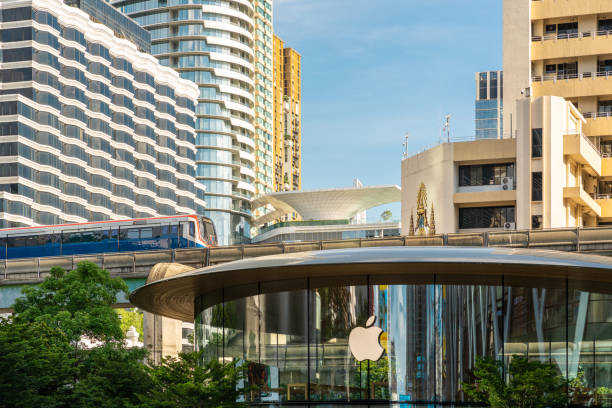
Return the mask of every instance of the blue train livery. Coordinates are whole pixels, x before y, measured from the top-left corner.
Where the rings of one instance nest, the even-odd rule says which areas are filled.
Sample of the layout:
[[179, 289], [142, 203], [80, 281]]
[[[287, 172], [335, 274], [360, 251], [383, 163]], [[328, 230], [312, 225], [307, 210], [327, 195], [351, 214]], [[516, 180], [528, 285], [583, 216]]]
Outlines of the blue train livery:
[[215, 246], [217, 243], [215, 227], [210, 219], [195, 215], [180, 215], [164, 217], [120, 220], [58, 225], [0, 229], [0, 259], [7, 259], [119, 252], [125, 252], [183, 248], [197, 248]]

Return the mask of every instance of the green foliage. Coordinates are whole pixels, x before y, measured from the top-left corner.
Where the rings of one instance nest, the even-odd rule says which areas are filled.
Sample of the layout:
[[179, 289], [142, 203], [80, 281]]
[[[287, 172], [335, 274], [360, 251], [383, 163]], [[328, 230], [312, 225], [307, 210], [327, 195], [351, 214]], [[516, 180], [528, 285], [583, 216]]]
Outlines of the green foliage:
[[[123, 407], [138, 402], [136, 395], [151, 384], [143, 362], [146, 357], [146, 349], [125, 349], [119, 317], [112, 307], [120, 290], [127, 293], [127, 285], [121, 279], [111, 279], [108, 273], [92, 262], [82, 262], [70, 273], [58, 267], [52, 269], [50, 275], [40, 285], [23, 289], [24, 296], [16, 300], [12, 319], [0, 324], [0, 348], [12, 351], [0, 358], [0, 407], [101, 407], [106, 408]], [[100, 346], [85, 350], [81, 341], [83, 336], [99, 341]]]
[[139, 395], [140, 404], [136, 407], [145, 408], [188, 408], [211, 407], [224, 408], [245, 407], [245, 403], [235, 402], [239, 397], [244, 396], [246, 390], [237, 389], [237, 385], [244, 379], [244, 369], [235, 362], [223, 365], [214, 359], [202, 366], [201, 362], [202, 352], [181, 353], [178, 358], [164, 358], [160, 364], [149, 368], [149, 372], [153, 385], [144, 393]]
[[118, 316], [111, 307], [116, 301], [118, 292], [128, 293], [128, 288], [124, 281], [118, 278], [111, 279], [107, 271], [103, 270], [91, 262], [80, 262], [76, 269], [68, 272], [59, 267], [52, 268], [48, 277], [38, 286], [24, 287], [23, 291], [24, 297], [18, 298], [13, 306], [15, 323], [44, 322], [49, 326], [61, 330], [70, 340], [77, 341], [83, 336], [100, 341], [115, 340], [122, 340], [124, 337]]
[[583, 368], [579, 367], [576, 375], [573, 379], [568, 382], [568, 396], [570, 401], [577, 404], [586, 405], [586, 402], [590, 400], [592, 395], [592, 391], [588, 386], [585, 377], [585, 373]]
[[[389, 372], [390, 364], [393, 365], [386, 355], [376, 362], [365, 360], [357, 363], [359, 368], [354, 373], [354, 384], [360, 384], [360, 388], [362, 389], [362, 393], [365, 393], [368, 386], [367, 380], [372, 385], [369, 397], [373, 399], [389, 399], [390, 397], [388, 392]], [[358, 395], [357, 398], [362, 398], [367, 395]]]
[[120, 323], [121, 329], [124, 334], [129, 330], [131, 326], [134, 326], [139, 335], [139, 340], [142, 341], [144, 336], [143, 321], [143, 313], [135, 309], [116, 309], [116, 311], [120, 317]]
[[138, 402], [137, 394], [145, 392], [151, 385], [151, 381], [148, 375], [146, 367], [143, 363], [148, 353], [146, 349], [135, 348], [129, 349], [117, 342], [109, 342], [102, 346], [79, 352], [81, 359], [75, 369], [76, 381], [73, 389], [66, 401], [68, 407], [93, 407], [104, 408], [129, 407]]
[[392, 217], [392, 213], [390, 210], [386, 210], [381, 213], [380, 217], [383, 221], [387, 221], [391, 219]]
[[[92, 262], [82, 262], [75, 270], [68, 272], [60, 268], [53, 268], [50, 275], [38, 286], [23, 289], [24, 296], [18, 299], [13, 306], [14, 314], [10, 319], [0, 320], [0, 408], [27, 407], [64, 408], [207, 407], [238, 407], [243, 405], [233, 402], [243, 393], [235, 390], [243, 377], [242, 370], [234, 364], [222, 365], [216, 361], [200, 366], [201, 353], [182, 354], [179, 359], [166, 359], [159, 365], [150, 367], [145, 364], [148, 353], [146, 349], [126, 348], [121, 324], [142, 329], [142, 319], [139, 326], [133, 321], [138, 317], [133, 312], [124, 314], [121, 320], [113, 308], [119, 292], [127, 292], [127, 285], [121, 279], [111, 279], [108, 273]], [[83, 337], [96, 341], [93, 348], [84, 348]]]
[[602, 387], [598, 387], [595, 391], [595, 402], [597, 405], [604, 406], [612, 400], [612, 388], [603, 386]]
[[552, 365], [542, 363], [538, 361], [530, 361], [526, 358], [520, 357], [513, 357], [508, 368], [508, 382], [503, 378], [503, 362], [498, 360], [487, 357], [488, 358], [477, 358], [473, 374], [475, 380], [472, 384], [462, 383], [464, 394], [472, 401], [489, 404], [493, 408], [523, 408], [558, 407], [566, 405], [567, 397], [564, 391], [566, 385], [564, 379]]
[[63, 405], [59, 401], [66, 395], [72, 382], [72, 372], [73, 360], [70, 353], [71, 348], [65, 336], [58, 330], [50, 327], [43, 322], [25, 323], [16, 323], [10, 319], [0, 321], [0, 348], [1, 352], [0, 365], [0, 407], [59, 407]]

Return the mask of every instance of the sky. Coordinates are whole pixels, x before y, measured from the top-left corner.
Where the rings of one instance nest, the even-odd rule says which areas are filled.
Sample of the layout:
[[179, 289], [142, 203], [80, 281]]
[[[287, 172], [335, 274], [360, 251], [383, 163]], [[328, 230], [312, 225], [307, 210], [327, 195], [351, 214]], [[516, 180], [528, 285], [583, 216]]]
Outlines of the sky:
[[274, 0], [274, 31], [285, 42], [285, 46], [296, 49], [302, 56], [302, 189], [351, 187], [353, 178], [359, 178], [364, 185], [400, 184], [401, 161], [404, 150], [404, 134], [409, 133], [408, 151], [411, 155], [438, 143], [443, 115], [451, 113], [451, 138], [473, 137], [474, 125], [475, 72], [501, 69], [502, 61], [502, 0]]

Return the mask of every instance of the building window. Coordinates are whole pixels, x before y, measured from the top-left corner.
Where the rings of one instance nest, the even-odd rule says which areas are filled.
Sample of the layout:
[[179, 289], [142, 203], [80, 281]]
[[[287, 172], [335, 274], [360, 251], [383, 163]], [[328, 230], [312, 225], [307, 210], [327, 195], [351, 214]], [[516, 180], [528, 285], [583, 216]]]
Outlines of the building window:
[[485, 228], [503, 228], [508, 223], [515, 223], [515, 207], [476, 207], [474, 208], [459, 208], [459, 228], [462, 229]]
[[[611, 31], [612, 29], [612, 19], [606, 19], [604, 20], [599, 20], [598, 23], [598, 31]], [[601, 33], [604, 34], [605, 36], [605, 33]]]
[[488, 86], [487, 81], [487, 74], [488, 73], [484, 72], [480, 73], [479, 80], [479, 99], [483, 100], [484, 99], [488, 99], [487, 90]]
[[514, 163], [506, 163], [505, 164], [475, 165], [459, 166], [459, 186], [463, 187], [466, 186], [501, 185], [504, 183], [503, 179], [507, 177], [512, 178], [514, 177]]
[[498, 95], [497, 94], [498, 85], [497, 72], [491, 72], [489, 73], [490, 77], [490, 99], [497, 99]]
[[557, 33], [559, 37], [563, 38], [566, 36], [573, 37], [573, 34], [577, 34], [578, 32], [578, 22], [572, 22], [568, 23], [562, 23], [557, 25]]
[[535, 158], [541, 158], [542, 156], [542, 130], [543, 129], [540, 128], [536, 129], [532, 129], [532, 157]]
[[542, 229], [543, 227], [543, 216], [541, 215], [535, 215], [533, 216], [532, 217], [532, 229]]
[[612, 113], [612, 100], [607, 100], [603, 101], [598, 101], [598, 112], [600, 113], [604, 113], [608, 114]]
[[542, 201], [542, 173], [540, 172], [536, 172], [532, 173], [532, 201]]

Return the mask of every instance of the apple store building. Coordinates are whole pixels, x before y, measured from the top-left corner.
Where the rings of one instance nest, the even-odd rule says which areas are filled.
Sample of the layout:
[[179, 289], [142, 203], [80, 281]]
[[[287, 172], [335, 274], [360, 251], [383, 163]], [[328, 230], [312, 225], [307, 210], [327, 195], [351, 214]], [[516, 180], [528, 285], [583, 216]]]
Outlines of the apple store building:
[[[307, 252], [248, 259], [205, 268], [153, 282], [133, 292], [131, 302], [146, 310], [178, 319], [195, 321], [195, 343], [208, 360], [245, 362], [248, 384], [258, 387], [246, 397], [253, 406], [278, 407], [392, 406], [403, 407], [471, 406], [462, 392], [462, 382], [470, 380], [476, 356], [489, 356], [507, 364], [517, 355], [552, 365], [567, 380], [579, 381], [590, 397], [572, 402], [580, 406], [612, 406], [612, 348], [612, 258], [545, 251], [486, 248], [383, 247]], [[597, 392], [608, 389], [610, 394]]]

